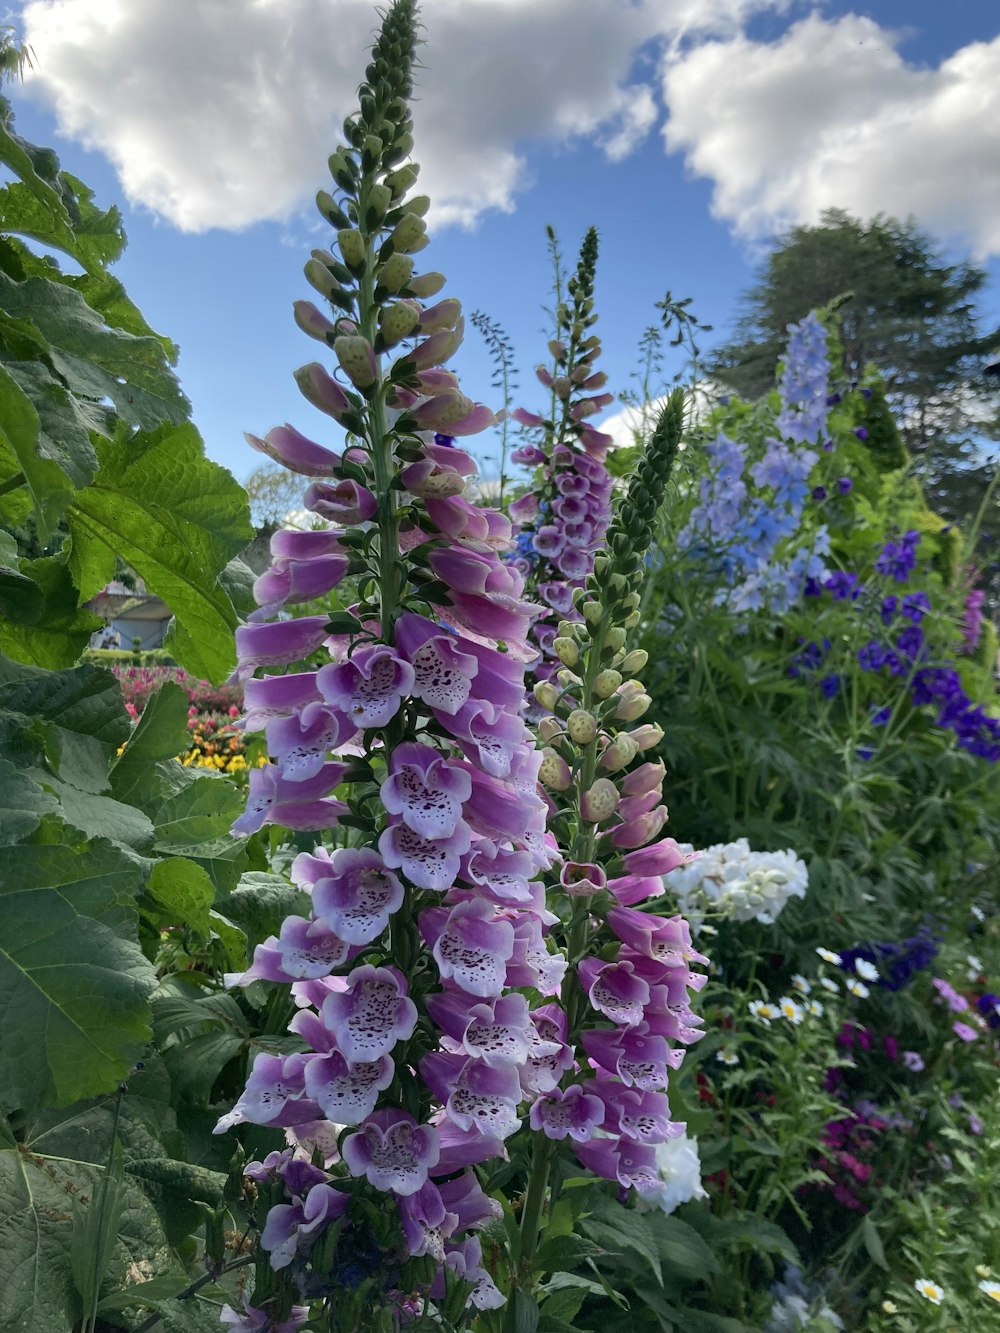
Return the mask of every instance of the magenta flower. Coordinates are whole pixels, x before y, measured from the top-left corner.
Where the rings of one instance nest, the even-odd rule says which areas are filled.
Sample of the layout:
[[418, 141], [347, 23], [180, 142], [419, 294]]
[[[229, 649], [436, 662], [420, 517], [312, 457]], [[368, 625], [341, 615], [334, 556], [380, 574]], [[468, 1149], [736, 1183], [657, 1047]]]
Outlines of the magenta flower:
[[408, 1253], [412, 1256], [428, 1255], [442, 1264], [445, 1258], [444, 1239], [457, 1229], [458, 1220], [457, 1215], [448, 1211], [437, 1185], [429, 1179], [415, 1192], [397, 1199]]
[[213, 1133], [223, 1133], [236, 1124], [245, 1122], [282, 1127], [320, 1118], [319, 1104], [306, 1096], [304, 1071], [308, 1056], [297, 1054], [283, 1057], [258, 1052], [244, 1090], [233, 1109], [218, 1120]]
[[402, 904], [405, 895], [402, 883], [385, 865], [382, 859], [374, 849], [339, 848], [331, 855], [322, 847], [314, 854], [302, 853], [293, 863], [291, 873], [293, 880], [303, 888], [311, 889], [314, 914], [349, 945], [365, 945], [382, 934], [391, 916]]
[[468, 996], [458, 991], [446, 991], [428, 996], [426, 1003], [432, 1019], [452, 1040], [461, 1045], [467, 1055], [483, 1060], [489, 1065], [520, 1064], [528, 1057], [533, 1037], [527, 1001], [522, 995], [511, 994], [489, 1002], [470, 1005]]
[[514, 928], [510, 922], [498, 916], [490, 904], [478, 898], [459, 903], [455, 908], [431, 908], [419, 914], [420, 930], [431, 945], [443, 979], [450, 979], [470, 994], [487, 998], [500, 995], [504, 987], [507, 962], [514, 952]]
[[289, 983], [300, 979], [326, 976], [348, 957], [348, 944], [331, 930], [325, 922], [289, 916], [282, 923], [279, 937], [271, 937], [255, 947], [253, 963], [244, 974], [226, 976], [227, 985], [246, 986], [259, 979]]
[[453, 716], [468, 699], [478, 668], [478, 661], [465, 644], [460, 650], [453, 636], [441, 633], [438, 626], [412, 613], [405, 613], [396, 623], [396, 640], [400, 651], [410, 664], [414, 676], [409, 691], [438, 712]]
[[668, 1099], [663, 1092], [630, 1088], [606, 1079], [597, 1079], [593, 1085], [593, 1090], [603, 1102], [603, 1129], [646, 1144], [662, 1143], [685, 1133], [685, 1124], [671, 1121]]
[[402, 869], [407, 878], [417, 887], [435, 890], [447, 890], [453, 886], [461, 865], [462, 855], [469, 850], [471, 843], [470, 829], [461, 821], [449, 838], [433, 840], [422, 837], [404, 824], [400, 823], [392, 825], [381, 834], [378, 847], [386, 865], [395, 869]]
[[623, 859], [626, 872], [630, 874], [647, 875], [663, 875], [678, 867], [696, 859], [698, 854], [685, 853], [672, 838], [665, 838], [654, 844], [627, 852]]
[[346, 765], [339, 763], [327, 763], [313, 776], [306, 779], [293, 780], [283, 777], [278, 767], [271, 765], [250, 770], [247, 810], [232, 825], [233, 834], [250, 834], [269, 823], [281, 823], [286, 827], [305, 831], [330, 827], [336, 824], [339, 814], [346, 813], [348, 806], [336, 799], [323, 799], [342, 779]]
[[405, 1197], [416, 1193], [427, 1179], [429, 1169], [437, 1164], [441, 1154], [437, 1131], [429, 1125], [418, 1125], [414, 1118], [403, 1111], [388, 1108], [374, 1113], [366, 1119], [360, 1131], [347, 1137], [343, 1145], [343, 1159], [354, 1176], [364, 1175], [376, 1189], [392, 1191]]
[[306, 1091], [309, 1097], [318, 1104], [325, 1116], [334, 1123], [339, 1125], [359, 1123], [374, 1111], [379, 1092], [390, 1086], [394, 1073], [394, 1063], [387, 1054], [372, 1061], [349, 1062], [340, 1051], [335, 1050], [325, 1054], [314, 1055], [305, 1066], [304, 1073]]
[[253, 587], [253, 598], [259, 606], [275, 610], [288, 603], [298, 603], [318, 599], [339, 585], [348, 572], [349, 562], [345, 555], [331, 554], [326, 556], [304, 560], [279, 559], [269, 569], [255, 580]]
[[589, 1140], [604, 1118], [605, 1110], [602, 1100], [579, 1084], [573, 1084], [564, 1090], [556, 1089], [538, 1098], [531, 1107], [529, 1120], [532, 1129], [540, 1131], [549, 1139], [561, 1140], [568, 1136], [578, 1143]]
[[414, 681], [414, 669], [387, 645], [372, 645], [360, 648], [347, 662], [322, 667], [317, 676], [317, 686], [325, 700], [343, 714], [358, 728], [385, 727], [398, 712], [404, 697], [411, 691]]
[[961, 1040], [967, 1043], [978, 1040], [978, 1033], [966, 1023], [959, 1021], [955, 1021], [952, 1025], [952, 1029]]
[[452, 839], [462, 821], [463, 803], [469, 799], [472, 791], [472, 779], [468, 772], [445, 759], [440, 752], [422, 743], [408, 742], [395, 747], [390, 764], [390, 775], [381, 786], [380, 793], [385, 809], [390, 815], [399, 817], [406, 826], [425, 839]]
[[293, 427], [287, 424], [272, 428], [262, 439], [248, 433], [244, 437], [251, 446], [297, 474], [320, 477], [330, 476], [341, 463], [340, 456], [304, 436]]
[[649, 1002], [650, 992], [648, 984], [637, 975], [631, 962], [602, 964], [600, 960], [586, 957], [579, 965], [581, 981], [594, 1007], [614, 1022], [627, 1026], [634, 1026], [643, 1020], [643, 1008]]
[[348, 1195], [324, 1183], [316, 1183], [304, 1198], [289, 1205], [280, 1204], [270, 1209], [261, 1237], [261, 1247], [271, 1254], [271, 1267], [278, 1271], [292, 1262], [303, 1238], [311, 1236], [327, 1223], [343, 1215], [348, 1205]]
[[316, 684], [316, 672], [270, 676], [246, 681], [244, 687], [244, 702], [245, 714], [242, 727], [248, 731], [259, 730], [274, 718], [291, 716], [312, 703], [322, 703]]
[[375, 1061], [391, 1052], [397, 1041], [407, 1040], [413, 1034], [418, 1015], [416, 1006], [406, 993], [405, 983], [396, 969], [362, 965], [349, 974], [345, 992], [331, 992], [323, 1001], [321, 1015], [323, 1025], [333, 1036], [337, 1047], [349, 1061]]
[[670, 1048], [663, 1036], [649, 1032], [648, 1025], [644, 1023], [632, 1029], [605, 1029], [585, 1031], [582, 1035], [583, 1046], [590, 1058], [603, 1069], [619, 1077], [626, 1086], [647, 1090], [666, 1089], [668, 1081], [668, 1069], [679, 1067], [684, 1053]]
[[286, 716], [271, 718], [265, 727], [268, 751], [274, 760], [281, 777], [288, 782], [303, 782], [317, 776], [326, 764], [329, 752], [356, 734], [356, 728], [342, 715], [318, 703], [305, 705], [299, 712]]
[[517, 1110], [522, 1095], [517, 1069], [511, 1064], [503, 1062], [492, 1064], [457, 1053], [439, 1051], [427, 1054], [420, 1062], [420, 1072], [433, 1094], [442, 1102], [451, 1121], [461, 1129], [473, 1130], [504, 1140], [520, 1126]]
[[286, 621], [241, 626], [236, 631], [236, 649], [241, 671], [250, 671], [258, 666], [271, 665], [284, 665], [307, 657], [324, 643], [329, 634], [327, 616], [312, 616]]
[[681, 917], [662, 918], [626, 907], [616, 907], [608, 912], [607, 919], [614, 932], [623, 943], [642, 955], [673, 967], [680, 967], [692, 960], [708, 965], [709, 960], [692, 947], [689, 924]]

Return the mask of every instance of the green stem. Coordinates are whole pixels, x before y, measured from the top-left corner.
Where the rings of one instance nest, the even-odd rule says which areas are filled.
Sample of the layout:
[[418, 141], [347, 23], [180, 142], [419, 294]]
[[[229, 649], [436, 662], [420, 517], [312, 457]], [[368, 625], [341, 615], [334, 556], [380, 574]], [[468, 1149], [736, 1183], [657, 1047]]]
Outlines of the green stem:
[[[221, 1271], [211, 1270], [202, 1275], [177, 1294], [173, 1299], [179, 1301], [188, 1299], [197, 1293], [201, 1288], [214, 1282], [224, 1274], [249, 1265], [256, 1262], [256, 1256], [247, 1254], [225, 1265]], [[134, 1333], [146, 1333], [157, 1326], [165, 1316], [161, 1313], [154, 1312], [135, 1328]]]
[[108, 1157], [101, 1184], [98, 1208], [96, 1246], [94, 1255], [92, 1289], [90, 1307], [83, 1329], [83, 1333], [93, 1333], [97, 1326], [101, 1284], [106, 1261], [107, 1215], [110, 1197], [122, 1103], [126, 1088], [123, 1082], [118, 1086], [114, 1109]]
[[0, 497], [25, 485], [27, 481], [25, 474], [19, 471], [0, 485]]

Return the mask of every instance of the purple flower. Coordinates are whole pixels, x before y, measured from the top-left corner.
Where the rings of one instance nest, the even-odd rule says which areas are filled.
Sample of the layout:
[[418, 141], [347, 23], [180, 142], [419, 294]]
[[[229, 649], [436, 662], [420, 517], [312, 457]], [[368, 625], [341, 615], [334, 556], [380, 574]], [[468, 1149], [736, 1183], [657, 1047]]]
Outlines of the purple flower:
[[916, 1051], [907, 1050], [902, 1053], [902, 1062], [907, 1069], [913, 1072], [922, 1072], [925, 1067], [925, 1063], [922, 1057]]
[[838, 492], [842, 495], [849, 494], [853, 488], [853, 481], [850, 477], [842, 476], [837, 481], [837, 486]]
[[860, 582], [856, 573], [845, 571], [836, 571], [824, 580], [824, 588], [831, 593], [836, 601], [856, 601], [860, 595]]
[[857, 660], [860, 668], [866, 672], [880, 669], [885, 659], [885, 647], [876, 640], [872, 640], [857, 651]]
[[232, 825], [233, 834], [250, 834], [270, 823], [280, 823], [289, 828], [305, 831], [336, 827], [340, 814], [347, 813], [348, 808], [342, 801], [326, 797], [341, 781], [346, 768], [343, 763], [327, 763], [313, 776], [306, 779], [292, 780], [282, 776], [276, 764], [250, 770], [247, 810]]
[[398, 712], [404, 696], [410, 693], [414, 684], [414, 669], [386, 644], [360, 647], [347, 662], [322, 667], [317, 676], [317, 685], [324, 699], [358, 728], [385, 727]]
[[480, 1059], [491, 1065], [522, 1064], [528, 1057], [534, 1035], [526, 999], [517, 993], [487, 1002], [470, 1005], [469, 997], [458, 991], [450, 990], [428, 996], [426, 1003], [432, 1019], [454, 1042], [460, 1043], [468, 1056]]
[[348, 975], [346, 991], [329, 993], [323, 1002], [321, 1016], [323, 1025], [332, 1035], [337, 1047], [349, 1061], [372, 1062], [391, 1052], [397, 1041], [407, 1040], [413, 1034], [418, 1015], [416, 1006], [406, 993], [405, 981], [396, 969], [362, 965]]
[[262, 624], [251, 624], [239, 627], [236, 631], [236, 647], [240, 673], [249, 673], [256, 667], [266, 665], [285, 665], [307, 657], [325, 642], [329, 635], [328, 616], [313, 616]]
[[574, 1084], [563, 1090], [556, 1089], [538, 1098], [531, 1107], [529, 1121], [532, 1129], [543, 1133], [548, 1139], [561, 1140], [568, 1136], [577, 1142], [588, 1141], [604, 1118], [604, 1104], [600, 1098], [587, 1091], [579, 1084]]
[[509, 921], [497, 916], [492, 906], [481, 898], [475, 898], [460, 903], [453, 908], [430, 908], [420, 914], [419, 923], [425, 939], [431, 944], [443, 979], [450, 979], [470, 994], [486, 998], [500, 995], [505, 984], [506, 966], [514, 951], [514, 928]]
[[878, 573], [884, 575], [891, 575], [896, 582], [901, 583], [906, 582], [916, 565], [916, 548], [920, 539], [919, 534], [915, 532], [907, 532], [899, 542], [886, 542], [875, 561], [875, 568]]
[[814, 501], [821, 502], [826, 500], [828, 493], [826, 487], [821, 485], [816, 485], [811, 492], [811, 497]]
[[513, 1064], [503, 1062], [491, 1065], [481, 1060], [468, 1058], [462, 1053], [439, 1051], [426, 1054], [420, 1062], [420, 1072], [431, 1091], [444, 1105], [450, 1120], [461, 1129], [472, 1130], [503, 1140], [516, 1131], [521, 1124], [516, 1112], [523, 1095], [517, 1069]]
[[374, 1111], [379, 1092], [389, 1087], [394, 1075], [394, 1061], [386, 1054], [375, 1060], [351, 1062], [339, 1051], [333, 1050], [325, 1054], [316, 1054], [305, 1066], [305, 1083], [308, 1096], [319, 1105], [325, 1117], [336, 1125], [357, 1124]]
[[393, 824], [380, 835], [378, 847], [386, 866], [401, 870], [416, 887], [444, 891], [453, 886], [460, 869], [462, 855], [470, 849], [471, 835], [467, 824], [460, 822], [450, 838], [434, 840], [424, 838], [402, 823]]
[[353, 1176], [364, 1175], [376, 1189], [392, 1191], [405, 1197], [416, 1193], [427, 1179], [429, 1169], [439, 1163], [440, 1145], [436, 1130], [428, 1125], [418, 1125], [415, 1119], [404, 1111], [388, 1108], [373, 1113], [364, 1123], [360, 1131], [347, 1137], [343, 1145], [343, 1158]]
[[381, 799], [387, 812], [402, 819], [403, 823], [423, 838], [435, 840], [453, 838], [461, 822], [463, 803], [469, 799], [472, 791], [472, 779], [466, 771], [448, 762], [440, 752], [426, 745], [407, 741], [396, 747], [391, 756], [390, 775], [380, 788]]
[[292, 1262], [303, 1238], [312, 1236], [326, 1223], [343, 1215], [348, 1206], [348, 1195], [324, 1183], [313, 1185], [304, 1199], [298, 1199], [292, 1204], [278, 1204], [270, 1209], [260, 1240], [261, 1247], [270, 1253], [271, 1267], [278, 1271]]
[[649, 984], [637, 975], [633, 962], [603, 963], [597, 958], [585, 958], [579, 966], [581, 980], [593, 1007], [617, 1024], [632, 1027], [642, 1022], [644, 1006], [649, 1002], [650, 994]]
[[329, 975], [332, 970], [348, 957], [348, 943], [332, 931], [324, 920], [308, 920], [292, 915], [283, 920], [278, 937], [270, 937], [255, 948], [253, 963], [244, 974], [226, 974], [226, 985], [246, 986], [259, 979], [288, 983], [305, 978], [317, 978]]
[[403, 884], [385, 865], [382, 859], [374, 849], [339, 848], [331, 854], [321, 847], [315, 854], [302, 853], [293, 863], [291, 871], [293, 882], [311, 891], [314, 914], [349, 945], [364, 945], [377, 938], [387, 926], [391, 915], [402, 905], [404, 894]]
[[953, 1012], [964, 1012], [969, 1008], [968, 1001], [955, 990], [944, 978], [932, 978], [932, 985]]
[[825, 698], [832, 699], [839, 693], [841, 685], [841, 677], [835, 673], [829, 673], [820, 680], [820, 689]]
[[866, 427], [858, 427], [854, 429], [853, 433], [860, 441], [866, 441], [869, 437], [869, 433]]
[[1000, 1029], [1000, 996], [987, 992], [978, 998], [976, 1005], [979, 1012], [986, 1020], [988, 1025], [991, 1029]]
[[913, 593], [904, 595], [901, 606], [901, 614], [912, 622], [914, 626], [919, 625], [930, 608], [929, 596], [923, 590]]
[[244, 1312], [241, 1313], [226, 1303], [222, 1308], [219, 1321], [227, 1327], [230, 1333], [293, 1333], [310, 1318], [308, 1306], [293, 1305], [287, 1318], [277, 1323], [267, 1310], [250, 1305], [244, 1293], [243, 1300]]
[[952, 1025], [952, 1029], [961, 1040], [967, 1043], [975, 1041], [979, 1038], [976, 1031], [964, 1022], [956, 1021]]
[[299, 1124], [320, 1118], [321, 1113], [318, 1104], [306, 1096], [304, 1072], [308, 1057], [303, 1055], [277, 1056], [262, 1052], [257, 1054], [244, 1090], [233, 1109], [218, 1120], [213, 1133], [223, 1133], [236, 1124], [245, 1122], [282, 1127]]

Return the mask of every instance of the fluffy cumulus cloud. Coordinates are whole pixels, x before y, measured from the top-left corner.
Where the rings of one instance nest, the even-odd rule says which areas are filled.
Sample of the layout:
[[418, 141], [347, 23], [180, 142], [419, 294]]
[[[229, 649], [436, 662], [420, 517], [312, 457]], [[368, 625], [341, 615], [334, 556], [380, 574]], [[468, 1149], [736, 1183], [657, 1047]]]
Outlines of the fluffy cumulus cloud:
[[[240, 227], [262, 219], [287, 218], [314, 190], [342, 119], [353, 108], [355, 88], [375, 22], [371, 0], [188, 0], [180, 7], [172, 0], [28, 0], [23, 12], [25, 36], [37, 58], [31, 86], [53, 107], [63, 132], [106, 154], [115, 165], [127, 196], [185, 230]], [[662, 27], [658, 0], [588, 0], [585, 23], [577, 0], [427, 0], [421, 9], [431, 42], [422, 51], [415, 115], [425, 187], [436, 201], [438, 220], [471, 223], [484, 209], [510, 209], [526, 174], [520, 147], [529, 139], [594, 138], [614, 159], [628, 153], [653, 125], [657, 107], [649, 85], [628, 80], [635, 54]]]
[[[114, 163], [127, 197], [187, 231], [242, 227], [262, 219], [287, 219], [315, 190], [342, 119], [354, 106], [354, 92], [376, 21], [373, 0], [183, 0], [26, 0], [23, 10], [24, 35], [38, 59], [29, 86], [54, 109], [62, 132], [105, 154]], [[437, 221], [471, 225], [485, 209], [509, 210], [530, 180], [524, 154], [529, 143], [592, 139], [612, 161], [627, 156], [648, 133], [660, 114], [653, 85], [658, 47], [707, 33], [732, 35], [751, 12], [788, 6], [795, 0], [424, 0], [421, 9], [428, 36], [414, 109], [424, 187], [435, 201]]]
[[980, 257], [1000, 254], [1000, 38], [968, 44], [929, 68], [908, 63], [900, 52], [900, 36], [854, 14], [828, 19], [814, 14], [788, 27], [776, 41], [754, 41], [741, 32], [673, 48], [664, 60], [662, 93], [669, 113], [663, 130], [667, 150], [683, 153], [692, 172], [714, 182], [713, 211], [749, 240], [760, 239], [789, 224], [816, 221], [822, 209], [836, 205], [865, 218], [881, 211], [899, 216], [914, 215], [925, 228], [970, 245]]

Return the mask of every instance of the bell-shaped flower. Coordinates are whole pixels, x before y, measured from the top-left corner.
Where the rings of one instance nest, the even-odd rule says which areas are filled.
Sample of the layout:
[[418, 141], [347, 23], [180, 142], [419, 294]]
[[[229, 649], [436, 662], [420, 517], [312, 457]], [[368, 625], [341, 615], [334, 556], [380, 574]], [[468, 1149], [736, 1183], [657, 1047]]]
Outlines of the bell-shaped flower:
[[333, 483], [315, 482], [306, 490], [303, 502], [305, 507], [321, 517], [343, 526], [369, 521], [375, 516], [377, 506], [374, 494], [370, 490], [354, 481], [346, 479]]
[[245, 1087], [234, 1107], [218, 1121], [213, 1132], [224, 1133], [234, 1125], [246, 1122], [277, 1127], [293, 1125], [318, 1118], [321, 1114], [318, 1104], [306, 1095], [304, 1069], [309, 1057], [304, 1055], [277, 1056], [262, 1052], [257, 1054]]
[[291, 873], [293, 881], [312, 892], [313, 912], [333, 931], [349, 944], [364, 945], [379, 937], [387, 926], [391, 915], [402, 905], [404, 894], [403, 884], [387, 867], [375, 849], [339, 848], [331, 854], [320, 847], [314, 855], [303, 853], [293, 862]]
[[452, 908], [432, 908], [420, 913], [420, 930], [432, 949], [443, 980], [450, 979], [469, 994], [487, 998], [500, 995], [504, 987], [508, 961], [514, 950], [514, 928], [510, 922], [497, 915], [490, 904], [480, 899], [469, 899]]
[[[320, 363], [310, 363], [293, 372], [294, 377], [301, 393], [313, 406], [339, 422], [343, 421], [354, 409], [348, 395], [341, 386]], [[309, 303], [296, 303], [302, 305]]]
[[[481, 1244], [478, 1237], [473, 1236], [460, 1243], [448, 1243], [445, 1248], [445, 1263], [462, 1281], [474, 1284], [468, 1302], [478, 1310], [499, 1309], [506, 1303], [506, 1299], [497, 1287], [492, 1278], [482, 1264]], [[439, 1273], [430, 1289], [431, 1298], [441, 1300], [447, 1292], [443, 1274]]]
[[625, 944], [638, 953], [672, 967], [679, 967], [692, 961], [708, 964], [709, 960], [693, 948], [689, 924], [679, 915], [666, 918], [624, 907], [615, 907], [608, 912], [607, 919], [616, 936]]
[[339, 585], [347, 573], [350, 560], [344, 555], [334, 554], [305, 560], [279, 560], [255, 580], [253, 587], [254, 600], [260, 606], [275, 611], [289, 602], [293, 604], [320, 598]]
[[635, 1187], [640, 1193], [656, 1190], [662, 1183], [658, 1172], [655, 1149], [626, 1138], [595, 1138], [575, 1146], [575, 1151], [579, 1159], [587, 1168], [603, 1178], [617, 1182], [626, 1189]]
[[459, 710], [469, 697], [478, 668], [478, 661], [473, 654], [457, 646], [453, 635], [443, 634], [436, 624], [412, 613], [403, 613], [396, 622], [395, 633], [397, 647], [412, 668], [413, 680], [409, 691], [437, 712], [451, 717]]
[[262, 439], [248, 433], [244, 437], [251, 446], [292, 471], [301, 475], [322, 477], [331, 475], [341, 462], [341, 456], [309, 439], [290, 425], [273, 427]]
[[324, 767], [330, 751], [355, 736], [355, 729], [343, 715], [319, 704], [309, 704], [299, 713], [286, 717], [272, 718], [265, 728], [268, 752], [274, 760], [282, 778], [293, 783], [303, 782], [317, 776]]
[[250, 770], [246, 812], [231, 825], [233, 834], [250, 834], [269, 823], [280, 823], [288, 828], [304, 831], [335, 827], [341, 814], [349, 809], [342, 801], [324, 797], [342, 781], [346, 766], [340, 763], [327, 763], [313, 776], [294, 781], [282, 776], [278, 765], [268, 765]]
[[444, 1240], [457, 1229], [458, 1220], [457, 1215], [448, 1211], [437, 1185], [428, 1179], [416, 1193], [398, 1198], [398, 1204], [404, 1237], [408, 1253], [415, 1257], [427, 1255], [440, 1264], [444, 1262], [445, 1253]]
[[538, 917], [522, 914], [514, 928], [514, 946], [507, 970], [506, 985], [515, 987], [532, 986], [544, 995], [556, 994], [559, 990], [567, 968], [567, 958], [561, 951], [549, 952]]
[[384, 1055], [373, 1061], [350, 1062], [339, 1050], [316, 1055], [305, 1065], [305, 1084], [307, 1093], [321, 1108], [324, 1115], [332, 1122], [339, 1125], [357, 1124], [374, 1111], [379, 1093], [390, 1086], [394, 1073], [394, 1064], [390, 1056]]
[[405, 983], [396, 969], [362, 965], [348, 975], [346, 991], [329, 993], [323, 1001], [321, 1017], [324, 1027], [334, 1036], [337, 1048], [351, 1062], [372, 1062], [390, 1053], [397, 1042], [407, 1040], [415, 1030], [418, 1014], [416, 1006], [406, 993]]
[[597, 1078], [589, 1087], [602, 1100], [603, 1128], [612, 1133], [633, 1139], [641, 1143], [654, 1145], [682, 1135], [686, 1128], [685, 1124], [671, 1121], [668, 1100], [664, 1092], [625, 1087], [622, 1083], [605, 1078]]
[[533, 1036], [527, 1002], [522, 995], [512, 994], [487, 1002], [470, 1005], [468, 996], [452, 989], [427, 996], [426, 1005], [433, 1021], [471, 1057], [480, 1059], [491, 1065], [520, 1065], [528, 1056]]
[[612, 828], [607, 836], [610, 843], [617, 848], [633, 848], [642, 847], [659, 834], [668, 818], [668, 811], [666, 806], [661, 805]]
[[469, 826], [460, 820], [449, 837], [432, 840], [423, 837], [401, 822], [393, 824], [384, 830], [379, 839], [378, 848], [386, 865], [395, 869], [401, 869], [408, 879], [419, 888], [446, 891], [453, 886], [460, 870], [462, 857], [472, 844]]
[[509, 1137], [521, 1124], [516, 1111], [522, 1095], [517, 1069], [508, 1063], [493, 1065], [455, 1053], [438, 1051], [427, 1054], [420, 1062], [421, 1075], [434, 1095], [444, 1104], [447, 1115], [459, 1128], [473, 1130], [501, 1139]]
[[226, 1333], [295, 1333], [309, 1318], [308, 1306], [292, 1305], [288, 1317], [277, 1322], [267, 1310], [251, 1305], [244, 1292], [242, 1299], [243, 1309], [241, 1313], [228, 1304], [223, 1305], [220, 1315], [220, 1323], [225, 1326]]
[[411, 692], [414, 681], [414, 669], [387, 644], [363, 645], [348, 661], [323, 667], [317, 674], [317, 685], [324, 698], [358, 728], [385, 727], [399, 710], [404, 697]]
[[625, 869], [629, 874], [648, 875], [663, 875], [681, 865], [687, 864], [699, 855], [686, 852], [671, 838], [665, 838], [656, 843], [627, 852], [623, 859]]
[[269, 1211], [260, 1239], [261, 1248], [270, 1253], [270, 1266], [276, 1270], [286, 1267], [292, 1262], [302, 1238], [313, 1236], [328, 1223], [343, 1215], [348, 1206], [349, 1195], [325, 1183], [318, 1183], [311, 1188], [303, 1200], [297, 1200], [292, 1204], [277, 1204]]
[[248, 673], [258, 666], [289, 664], [307, 657], [324, 643], [329, 634], [328, 616], [312, 616], [261, 624], [251, 624], [238, 627], [235, 634], [237, 655], [240, 673]]
[[515, 644], [523, 642], [530, 618], [541, 609], [521, 600], [524, 580], [510, 566], [501, 562], [493, 552], [487, 553], [457, 548], [438, 548], [431, 553], [430, 566], [436, 577], [448, 587], [451, 605], [444, 610], [444, 619], [453, 618], [486, 641], [509, 640]]
[[660, 896], [664, 893], [663, 880], [659, 877], [632, 874], [614, 878], [608, 881], [607, 887], [621, 906], [631, 906]]
[[310, 704], [322, 702], [317, 686], [315, 671], [271, 676], [246, 681], [244, 685], [244, 706], [245, 712], [242, 722], [243, 729], [250, 732], [260, 730], [273, 718], [285, 718], [300, 712]]
[[364, 1175], [376, 1189], [392, 1191], [405, 1197], [416, 1193], [427, 1179], [429, 1169], [438, 1164], [440, 1149], [437, 1131], [431, 1125], [419, 1125], [411, 1115], [391, 1107], [375, 1112], [367, 1118], [360, 1130], [345, 1139], [342, 1150], [343, 1158], [352, 1174], [357, 1177]]
[[531, 1107], [529, 1121], [531, 1128], [554, 1140], [562, 1140], [568, 1136], [577, 1142], [584, 1142], [592, 1137], [595, 1129], [605, 1117], [605, 1106], [600, 1097], [593, 1095], [590, 1083], [586, 1088], [577, 1083], [563, 1090], [556, 1088], [538, 1098]]
[[469, 799], [472, 791], [472, 779], [468, 772], [446, 759], [438, 750], [418, 742], [404, 742], [393, 750], [390, 760], [390, 774], [380, 787], [380, 795], [384, 806], [389, 815], [399, 817], [405, 825], [423, 838], [435, 840], [452, 838], [462, 821], [463, 803]]
[[502, 706], [491, 703], [488, 699], [470, 698], [452, 716], [436, 713], [437, 718], [460, 744], [466, 755], [489, 775], [502, 778], [510, 777], [514, 755], [526, 746], [528, 735], [523, 719], [517, 714]]
[[649, 1033], [645, 1023], [630, 1029], [615, 1029], [585, 1030], [581, 1035], [582, 1044], [590, 1059], [601, 1068], [619, 1077], [626, 1086], [647, 1090], [666, 1089], [668, 1081], [668, 1069], [678, 1067], [683, 1058], [683, 1052], [671, 1049], [663, 1036]]
[[[503, 1215], [502, 1207], [498, 1201], [485, 1194], [475, 1173], [469, 1169], [453, 1179], [443, 1180], [438, 1185], [441, 1198], [447, 1209], [456, 1219], [454, 1230], [458, 1232], [478, 1228]], [[442, 1144], [442, 1158], [445, 1149]]]
[[643, 1008], [649, 1001], [649, 984], [636, 975], [632, 962], [618, 963], [603, 963], [597, 958], [585, 958], [579, 965], [580, 978], [593, 1006], [616, 1024], [633, 1026], [643, 1020]]
[[532, 901], [533, 895], [531, 881], [534, 871], [531, 858], [526, 852], [507, 849], [488, 839], [477, 838], [463, 862], [463, 876], [467, 882], [487, 891], [493, 900], [507, 904], [524, 904]]
[[602, 867], [594, 863], [583, 863], [568, 861], [563, 865], [560, 875], [560, 885], [569, 896], [591, 896], [605, 887], [607, 883], [607, 877]]
[[288, 983], [305, 978], [316, 978], [326, 976], [346, 959], [349, 951], [347, 942], [333, 933], [326, 922], [290, 915], [283, 920], [278, 937], [270, 937], [255, 947], [252, 966], [243, 974], [225, 974], [226, 987], [238, 986], [245, 987], [258, 979]]

